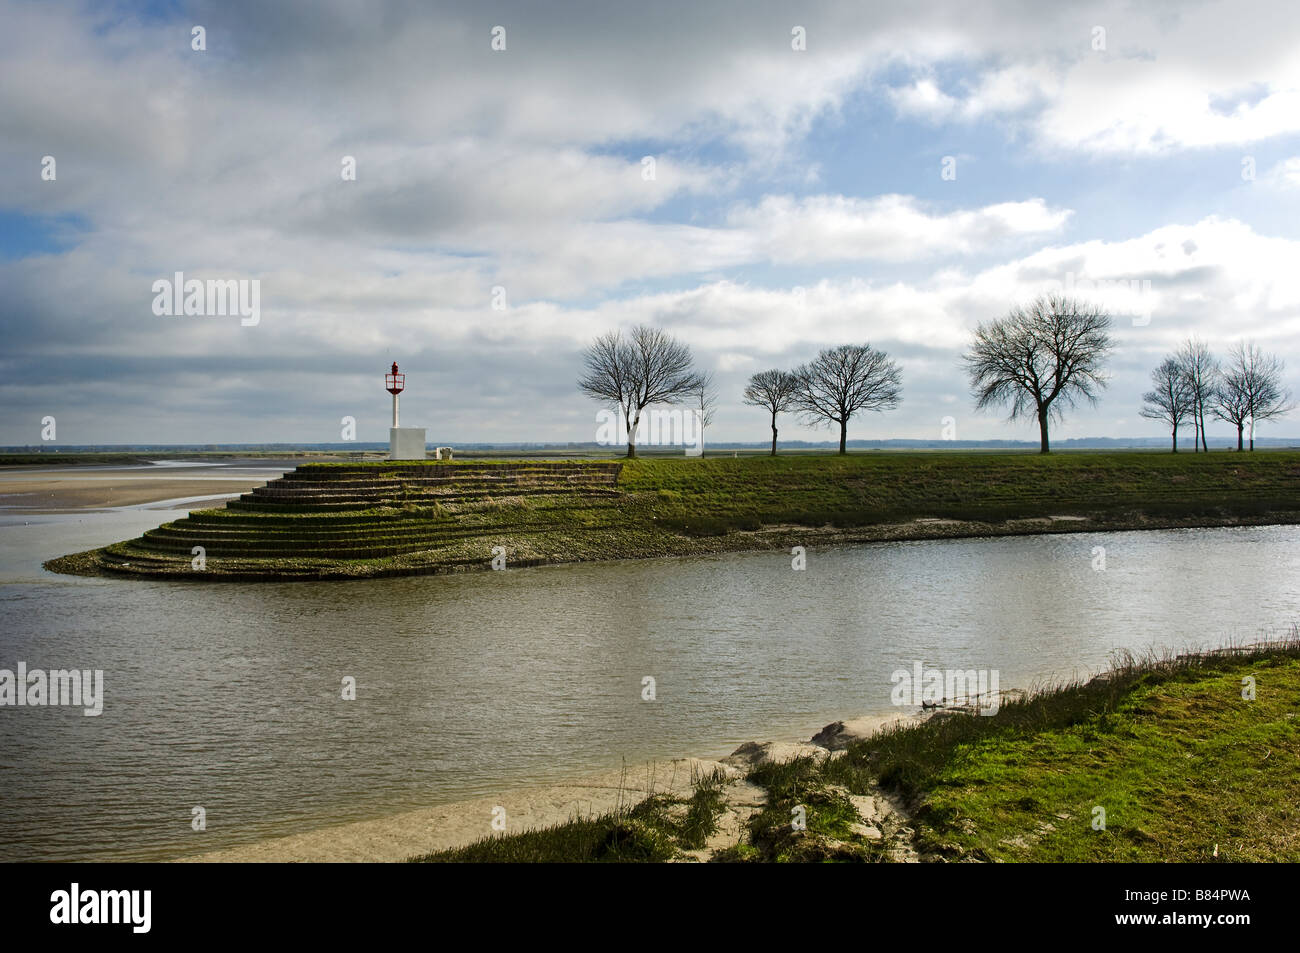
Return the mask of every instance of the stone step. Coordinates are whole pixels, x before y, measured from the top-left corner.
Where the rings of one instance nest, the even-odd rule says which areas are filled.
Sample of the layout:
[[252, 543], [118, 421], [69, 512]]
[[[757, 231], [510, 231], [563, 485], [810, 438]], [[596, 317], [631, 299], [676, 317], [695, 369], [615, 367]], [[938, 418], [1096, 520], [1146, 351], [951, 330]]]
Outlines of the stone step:
[[617, 478], [622, 469], [622, 463], [548, 463], [512, 464], [427, 463], [423, 464], [396, 464], [370, 465], [305, 465], [285, 474], [283, 478], [291, 481], [302, 480], [329, 482], [350, 479], [373, 480], [416, 477], [427, 479], [473, 479], [479, 477], [516, 478], [522, 475], [545, 476], [551, 478], [581, 474], [604, 474]]
[[[622, 497], [615, 485], [622, 468], [620, 463], [465, 464], [438, 463], [341, 467], [305, 465], [214, 510], [198, 511], [103, 553], [105, 567], [126, 573], [196, 576], [190, 565], [194, 546], [203, 546], [207, 559], [235, 560], [236, 571], [222, 578], [258, 578], [260, 573], [307, 578], [349, 574], [345, 561], [394, 557], [472, 540], [487, 541], [492, 531], [480, 525], [466, 524], [436, 505], [470, 504], [506, 497], [531, 497], [536, 515], [526, 523], [511, 525], [510, 533], [546, 531], [561, 526], [560, 511], [574, 507], [595, 512]], [[408, 575], [407, 568], [399, 566], [380, 574]], [[481, 561], [477, 558], [452, 560], [450, 566]], [[411, 512], [418, 505], [430, 512]]]
[[526, 495], [546, 493], [570, 493], [579, 488], [584, 490], [610, 491], [613, 484], [595, 483], [536, 484], [510, 483], [486, 484], [441, 484], [410, 482], [358, 487], [348, 486], [315, 485], [300, 487], [271, 484], [253, 489], [255, 495], [278, 499], [308, 499], [316, 497], [343, 497], [361, 500], [394, 498], [404, 495], [425, 495], [436, 498], [470, 497], [496, 495]]

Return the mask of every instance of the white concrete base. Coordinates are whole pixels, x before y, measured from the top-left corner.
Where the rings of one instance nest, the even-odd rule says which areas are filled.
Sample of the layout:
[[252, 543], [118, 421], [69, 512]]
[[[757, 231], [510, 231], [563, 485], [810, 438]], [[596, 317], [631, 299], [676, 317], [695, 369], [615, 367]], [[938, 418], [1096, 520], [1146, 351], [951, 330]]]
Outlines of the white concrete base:
[[400, 428], [390, 428], [390, 460], [426, 460], [426, 433], [425, 428], [398, 427]]

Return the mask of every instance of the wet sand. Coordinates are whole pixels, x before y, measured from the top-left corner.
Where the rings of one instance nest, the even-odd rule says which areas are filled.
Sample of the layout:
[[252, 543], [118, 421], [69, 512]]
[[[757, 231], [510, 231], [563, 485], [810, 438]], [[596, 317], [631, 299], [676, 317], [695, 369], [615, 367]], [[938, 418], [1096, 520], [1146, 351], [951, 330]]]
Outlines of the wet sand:
[[[628, 765], [625, 769], [571, 781], [514, 790], [496, 797], [457, 801], [365, 821], [333, 825], [286, 836], [180, 858], [177, 862], [326, 862], [402, 862], [424, 854], [461, 847], [500, 833], [493, 828], [494, 817], [503, 816], [505, 834], [560, 825], [577, 818], [591, 818], [634, 805], [655, 793], [690, 797], [695, 777], [721, 771], [735, 785], [750, 789], [742, 780], [756, 757], [779, 761], [810, 754], [827, 755], [826, 749], [807, 741], [788, 740], [744, 745], [723, 759], [685, 758]], [[922, 721], [927, 714], [870, 715], [842, 723], [841, 742], [867, 737], [887, 725]], [[732, 832], [732, 844], [740, 837], [739, 829]]]
[[726, 767], [715, 761], [686, 759], [629, 766], [628, 770], [563, 783], [505, 793], [495, 798], [460, 801], [371, 820], [337, 825], [183, 858], [179, 862], [401, 862], [426, 853], [460, 847], [494, 835], [493, 817], [503, 817], [506, 833], [556, 826], [577, 818], [607, 814], [620, 805], [632, 806], [654, 793], [691, 794], [692, 771], [707, 773]]
[[[68, 470], [36, 472], [18, 469], [0, 471], [0, 508], [13, 512], [48, 513], [98, 510], [196, 497], [218, 496], [232, 498], [265, 484], [279, 474], [280, 470], [240, 470], [217, 467], [97, 468], [79, 472]], [[222, 499], [202, 502], [201, 506], [218, 506]]]

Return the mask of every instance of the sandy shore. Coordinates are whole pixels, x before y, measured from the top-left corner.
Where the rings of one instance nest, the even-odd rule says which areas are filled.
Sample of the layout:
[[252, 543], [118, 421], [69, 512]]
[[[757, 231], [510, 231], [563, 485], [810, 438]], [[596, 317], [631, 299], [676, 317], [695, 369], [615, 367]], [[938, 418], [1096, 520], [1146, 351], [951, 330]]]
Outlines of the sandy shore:
[[[493, 835], [494, 812], [504, 808], [505, 834], [555, 826], [578, 817], [598, 816], [634, 804], [657, 792], [689, 797], [693, 777], [719, 770], [733, 781], [727, 801], [741, 812], [761, 806], [764, 792], [742, 781], [749, 766], [763, 760], [783, 760], [804, 754], [826, 754], [828, 749], [808, 742], [786, 740], [747, 743], [722, 760], [687, 758], [631, 765], [622, 770], [572, 781], [511, 791], [497, 797], [452, 802], [372, 820], [329, 826], [297, 834], [180, 858], [179, 862], [401, 862], [422, 854], [463, 846]], [[917, 720], [918, 716], [869, 716], [844, 722], [833, 748], [869, 735], [887, 724]], [[734, 843], [741, 834], [739, 824], [723, 825], [722, 837]]]
[[695, 759], [684, 759], [631, 766], [626, 770], [564, 783], [506, 793], [494, 798], [460, 801], [373, 820], [344, 824], [184, 858], [181, 862], [400, 862], [417, 855], [460, 846], [493, 835], [494, 809], [503, 808], [506, 833], [553, 826], [574, 818], [605, 814], [621, 804], [635, 804], [653, 793], [689, 794], [693, 770], [705, 772], [724, 767], [720, 762]]
[[[266, 472], [241, 472], [205, 467], [201, 468], [118, 469], [102, 468], [80, 472], [74, 470], [36, 473], [17, 470], [0, 471], [0, 508], [31, 513], [53, 513], [147, 504], [161, 501], [220, 495], [232, 498], [264, 484], [276, 474]], [[220, 506], [221, 499], [195, 505]]]

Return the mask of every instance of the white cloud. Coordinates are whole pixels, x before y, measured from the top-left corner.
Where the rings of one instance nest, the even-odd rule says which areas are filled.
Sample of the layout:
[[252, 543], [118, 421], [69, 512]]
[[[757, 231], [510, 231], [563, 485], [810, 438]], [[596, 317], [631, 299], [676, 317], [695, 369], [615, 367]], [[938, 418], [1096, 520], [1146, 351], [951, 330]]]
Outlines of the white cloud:
[[930, 78], [922, 78], [906, 86], [889, 88], [890, 97], [900, 112], [917, 115], [931, 119], [945, 119], [952, 115], [959, 107], [959, 101], [938, 88], [934, 80]]
[[911, 196], [887, 195], [871, 199], [857, 199], [834, 195], [823, 195], [797, 199], [787, 196], [768, 196], [756, 205], [736, 208], [728, 216], [729, 226], [750, 232], [767, 259], [779, 263], [871, 259], [897, 262], [943, 255], [964, 254], [996, 242], [1021, 236], [1058, 232], [1070, 218], [1070, 210], [1050, 209], [1042, 199], [1001, 203], [978, 209], [943, 213], [929, 212]]
[[[1144, 61], [1112, 62], [1095, 61], [1079, 65], [1064, 82], [1062, 94], [1045, 111], [1038, 124], [1038, 135], [1044, 144], [1100, 153], [1147, 154], [1220, 146], [1241, 146], [1300, 131], [1300, 73], [1279, 77], [1283, 84], [1271, 85], [1262, 99], [1253, 103], [1242, 102], [1226, 114], [1215, 108], [1217, 95], [1231, 96], [1233, 85], [1218, 86], [1161, 63]], [[1258, 74], [1242, 71], [1241, 79]]]
[[1278, 189], [1300, 189], [1300, 156], [1288, 158], [1277, 163], [1261, 178], [1261, 183]]
[[1060, 77], [1044, 63], [1014, 63], [1004, 67], [993, 67], [976, 74], [974, 80], [963, 83], [955, 96], [940, 88], [933, 76], [923, 76], [904, 86], [887, 87], [887, 92], [896, 109], [902, 114], [914, 116], [934, 122], [972, 121], [1020, 112], [1032, 106], [1042, 106], [1060, 91]]
[[[903, 55], [916, 77], [887, 91], [899, 113], [935, 122], [973, 121], [1004, 116], [1014, 129], [1029, 128], [1039, 148], [1102, 154], [1150, 155], [1218, 146], [1241, 146], [1300, 132], [1300, 57], [1295, 56], [1295, 38], [1300, 29], [1300, 8], [1288, 2], [1220, 0], [1193, 5], [1162, 7], [1101, 3], [1085, 7], [1040, 8], [1010, 29], [1006, 16], [965, 24], [964, 43], [940, 56]], [[1093, 50], [1090, 24], [1105, 25], [1107, 49]], [[933, 78], [940, 67], [963, 76], [943, 89]]]

